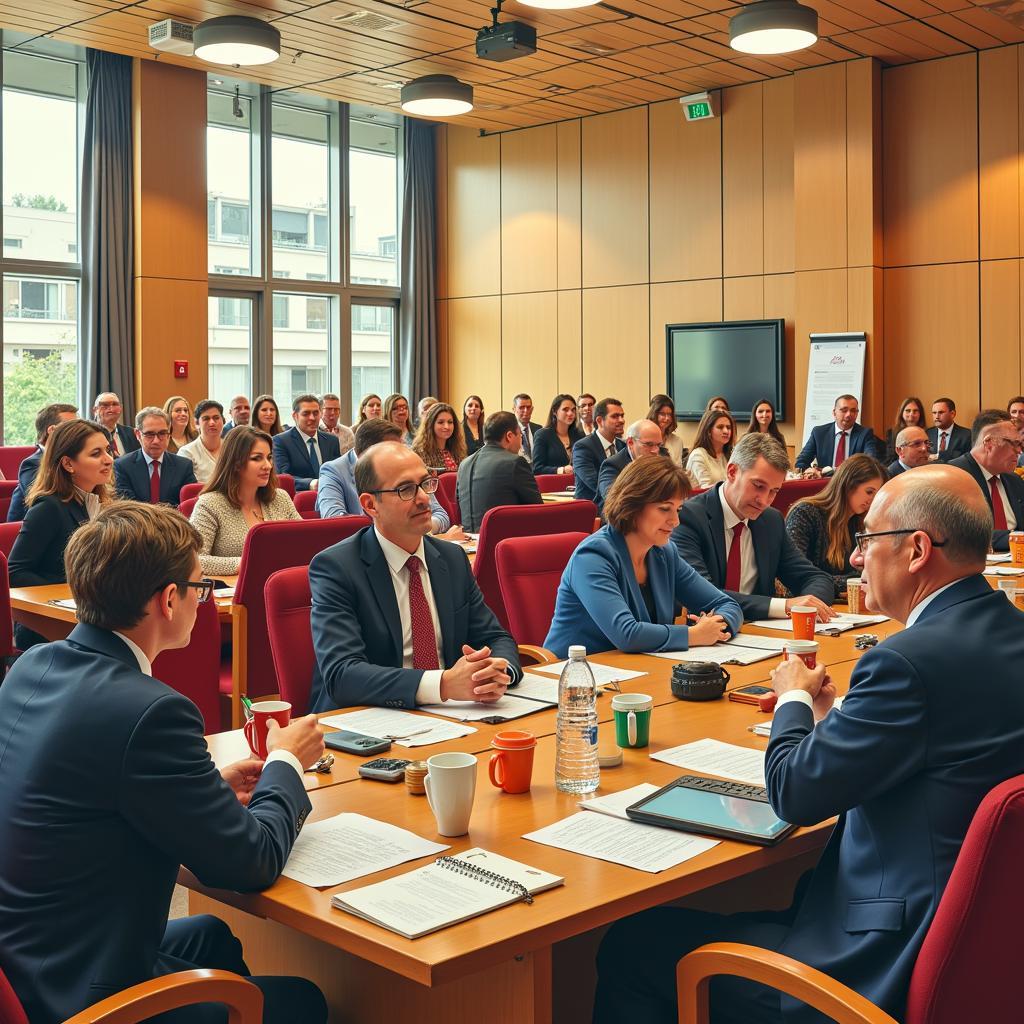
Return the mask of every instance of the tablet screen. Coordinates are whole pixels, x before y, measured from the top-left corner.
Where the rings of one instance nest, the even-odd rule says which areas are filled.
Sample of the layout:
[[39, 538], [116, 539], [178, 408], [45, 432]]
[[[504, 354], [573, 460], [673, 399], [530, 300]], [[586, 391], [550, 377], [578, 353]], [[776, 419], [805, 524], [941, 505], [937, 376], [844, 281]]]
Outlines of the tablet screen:
[[695, 830], [702, 825], [714, 828], [722, 828], [771, 840], [790, 826], [779, 818], [769, 804], [740, 798], [723, 796], [705, 791], [676, 786], [654, 796], [638, 805], [639, 810], [692, 823]]

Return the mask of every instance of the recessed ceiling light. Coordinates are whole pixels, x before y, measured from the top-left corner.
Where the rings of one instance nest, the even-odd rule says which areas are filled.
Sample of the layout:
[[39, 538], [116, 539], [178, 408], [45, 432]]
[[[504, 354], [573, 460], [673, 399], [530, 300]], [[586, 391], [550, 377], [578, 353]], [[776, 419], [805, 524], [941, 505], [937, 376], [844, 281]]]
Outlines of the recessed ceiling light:
[[473, 110], [473, 87], [449, 75], [428, 75], [415, 79], [401, 88], [401, 108], [407, 113], [428, 117], [456, 116]]
[[764, 55], [789, 53], [808, 47], [817, 42], [818, 24], [817, 11], [792, 0], [760, 0], [741, 9], [730, 21], [730, 43], [733, 49], [746, 53]]
[[272, 62], [280, 57], [281, 33], [271, 25], [258, 19], [244, 16], [226, 16], [207, 20], [196, 27], [193, 34], [194, 52], [197, 57], [213, 63], [244, 66], [260, 65]]

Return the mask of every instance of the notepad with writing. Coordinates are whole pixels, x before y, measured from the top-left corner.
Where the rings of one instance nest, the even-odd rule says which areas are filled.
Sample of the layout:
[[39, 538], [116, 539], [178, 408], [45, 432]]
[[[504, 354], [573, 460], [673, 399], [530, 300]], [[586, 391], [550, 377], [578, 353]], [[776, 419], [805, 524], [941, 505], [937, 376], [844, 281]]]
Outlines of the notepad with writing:
[[332, 905], [411, 939], [427, 934], [520, 901], [532, 903], [533, 895], [565, 883], [563, 878], [487, 851], [476, 848], [454, 856], [439, 858], [429, 865], [383, 881], [335, 895], [332, 899]]

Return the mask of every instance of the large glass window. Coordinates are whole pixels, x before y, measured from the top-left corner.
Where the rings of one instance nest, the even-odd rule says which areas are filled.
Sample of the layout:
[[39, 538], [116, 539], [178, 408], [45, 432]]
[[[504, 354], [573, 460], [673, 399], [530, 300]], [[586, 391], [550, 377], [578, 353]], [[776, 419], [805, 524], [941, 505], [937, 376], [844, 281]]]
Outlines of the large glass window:
[[349, 157], [351, 188], [349, 233], [350, 245], [351, 280], [354, 284], [398, 285], [398, 255], [397, 242], [398, 226], [397, 129], [388, 125], [372, 122], [353, 120], [350, 127], [350, 148]]
[[[320, 394], [329, 389], [331, 350], [330, 337], [329, 298], [290, 294], [286, 296], [275, 296], [275, 306], [281, 298], [289, 305], [286, 321], [279, 325], [275, 314], [273, 338], [273, 393], [283, 409], [286, 404], [288, 408], [297, 396], [306, 393]], [[310, 317], [310, 306], [322, 311], [320, 316]], [[305, 317], [301, 314], [305, 306]]]
[[352, 362], [351, 393], [353, 397], [353, 404], [357, 409], [360, 397], [370, 393], [385, 395], [393, 390], [392, 352], [394, 345], [394, 321], [395, 307], [391, 305], [366, 305], [352, 303]]
[[207, 149], [209, 265], [213, 273], [253, 274], [252, 187], [252, 121], [253, 103], [249, 97], [221, 91], [210, 91], [208, 95]]
[[250, 394], [252, 333], [254, 299], [250, 296], [212, 296], [209, 300], [208, 327], [209, 395], [227, 403], [234, 394]]

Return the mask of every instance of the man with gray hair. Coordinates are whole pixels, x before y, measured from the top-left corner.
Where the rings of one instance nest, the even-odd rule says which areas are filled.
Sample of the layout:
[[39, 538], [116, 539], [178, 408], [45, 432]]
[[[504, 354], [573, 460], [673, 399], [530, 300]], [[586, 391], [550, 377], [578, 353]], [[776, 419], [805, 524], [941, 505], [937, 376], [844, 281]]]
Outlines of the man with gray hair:
[[139, 444], [132, 430], [119, 422], [123, 411], [122, 403], [117, 394], [112, 392], [106, 392], [97, 395], [92, 409], [93, 419], [99, 423], [109, 438], [111, 454], [115, 459], [138, 449]]
[[[747, 620], [787, 617], [794, 605], [815, 607], [820, 622], [833, 618], [834, 586], [830, 576], [817, 568], [798, 551], [786, 531], [783, 517], [771, 504], [785, 480], [789, 464], [785, 449], [768, 434], [753, 433], [744, 435], [731, 454], [725, 481], [689, 500], [682, 506], [679, 523], [672, 536], [683, 558], [704, 577], [738, 601]], [[775, 597], [777, 579], [795, 596], [789, 598]]]
[[889, 478], [899, 475], [909, 469], [916, 468], [928, 464], [931, 446], [928, 436], [925, 430], [917, 425], [903, 428], [897, 435], [895, 445], [897, 457], [888, 467]]
[[160, 407], [149, 406], [137, 413], [135, 435], [142, 447], [115, 460], [114, 467], [116, 489], [119, 496], [125, 499], [155, 504], [164, 503], [176, 508], [180, 502], [180, 492], [183, 486], [197, 482], [192, 461], [188, 458], [167, 452], [170, 435], [170, 418]]
[[626, 432], [626, 447], [611, 457], [604, 460], [598, 474], [596, 504], [600, 510], [613, 483], [629, 463], [639, 458], [655, 455], [668, 455], [662, 444], [661, 428], [651, 420], [645, 418], [631, 423]]
[[[1024, 771], [1024, 688], [1014, 684], [1014, 672], [1024, 659], [1024, 615], [983, 579], [993, 519], [974, 480], [950, 464], [935, 464], [898, 476], [882, 486], [868, 512], [852, 560], [865, 579], [867, 607], [907, 625], [864, 654], [854, 668], [841, 710], [832, 708], [836, 690], [823, 663], [811, 670], [798, 660], [785, 661], [772, 675], [778, 699], [765, 761], [766, 789], [772, 809], [787, 822], [805, 826], [840, 816], [828, 843], [797, 904], [783, 913], [722, 916], [671, 907], [646, 912], [612, 927], [600, 953], [596, 1021], [676, 1021], [675, 970], [679, 957], [710, 941], [752, 943], [792, 957], [854, 989], [895, 1019], [903, 1020], [911, 973], [977, 806], [993, 786]], [[712, 1019], [780, 1021], [803, 1024], [824, 1019], [807, 1008], [751, 982], [711, 988]]]

